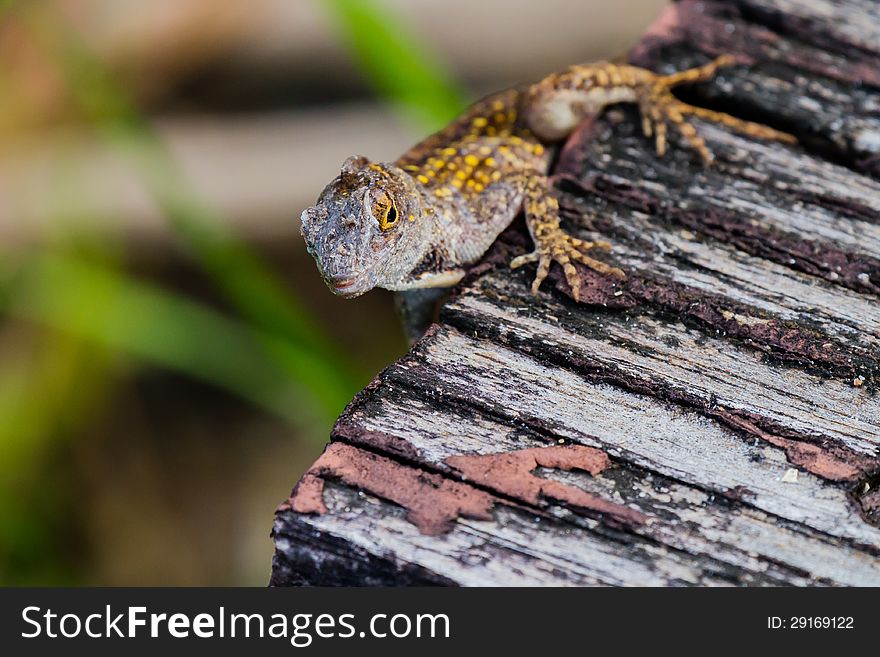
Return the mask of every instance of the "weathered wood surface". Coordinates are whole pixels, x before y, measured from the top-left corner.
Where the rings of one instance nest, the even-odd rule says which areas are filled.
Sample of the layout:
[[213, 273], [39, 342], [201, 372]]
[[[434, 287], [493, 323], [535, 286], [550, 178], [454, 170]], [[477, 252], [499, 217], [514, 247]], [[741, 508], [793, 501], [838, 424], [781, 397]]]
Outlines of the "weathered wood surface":
[[629, 274], [622, 284], [582, 272], [587, 303], [575, 304], [557, 271], [537, 298], [527, 292], [532, 271], [509, 271], [505, 264], [528, 243], [521, 226], [511, 228], [441, 311], [440, 320], [402, 360], [392, 365], [354, 399], [333, 430], [333, 441], [276, 514], [272, 584], [637, 585], [880, 585], [880, 311], [880, 5], [870, 0], [749, 0], [718, 2], [684, 0], [666, 11], [632, 53], [634, 62], [659, 70], [679, 70], [726, 51], [751, 56], [753, 65], [727, 71], [714, 82], [686, 91], [687, 98], [791, 131], [801, 139], [797, 147], [755, 141], [707, 124], [698, 125], [718, 159], [715, 168], [705, 170], [682, 148], [660, 160], [640, 133], [634, 110], [616, 108], [575, 135], [559, 157], [559, 191], [570, 227], [588, 237], [596, 231], [616, 245], [610, 259]]

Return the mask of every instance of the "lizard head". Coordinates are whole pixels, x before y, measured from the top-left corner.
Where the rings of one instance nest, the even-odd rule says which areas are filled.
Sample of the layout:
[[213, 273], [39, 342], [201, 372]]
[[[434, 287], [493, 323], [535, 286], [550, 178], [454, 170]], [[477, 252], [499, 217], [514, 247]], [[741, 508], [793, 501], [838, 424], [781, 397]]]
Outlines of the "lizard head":
[[339, 175], [326, 186], [315, 205], [306, 209], [301, 216], [301, 229], [308, 251], [316, 261], [322, 277], [333, 292], [344, 297], [355, 297], [376, 286], [394, 290], [409, 287], [408, 277], [425, 254], [430, 243], [431, 222], [422, 220], [422, 200], [421, 193], [410, 175], [394, 165], [373, 163], [362, 157], [350, 157], [343, 164]]

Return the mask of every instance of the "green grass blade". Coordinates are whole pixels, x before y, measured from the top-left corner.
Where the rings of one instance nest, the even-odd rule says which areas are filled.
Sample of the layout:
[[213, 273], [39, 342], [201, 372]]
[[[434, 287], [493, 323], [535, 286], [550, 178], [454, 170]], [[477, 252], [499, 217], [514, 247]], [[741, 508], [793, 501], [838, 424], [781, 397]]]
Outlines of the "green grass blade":
[[[342, 357], [291, 290], [285, 288], [249, 247], [235, 236], [221, 218], [190, 189], [183, 174], [150, 123], [141, 115], [107, 70], [74, 34], [50, 11], [41, 11], [29, 16], [32, 30], [42, 37], [42, 43], [55, 53], [64, 70], [78, 108], [106, 140], [133, 162], [147, 184], [148, 189], [175, 231], [237, 308], [265, 334], [287, 344], [286, 351], [307, 350], [319, 366], [322, 385], [334, 387], [339, 410], [364, 380], [355, 366]], [[290, 374], [306, 387], [312, 385], [312, 374], [293, 369]], [[296, 359], [284, 359], [282, 365], [290, 364]]]
[[[67, 256], [48, 254], [31, 259], [5, 285], [7, 292], [2, 301], [8, 314], [44, 324], [107, 347], [221, 387], [278, 415], [295, 421], [302, 408], [293, 402], [302, 396], [304, 386], [294, 383], [312, 376], [309, 389], [319, 403], [325, 420], [334, 417], [340, 402], [333, 378], [323, 379], [322, 360], [305, 349], [296, 349], [281, 341], [259, 333], [202, 305], [143, 282], [134, 281], [113, 269]], [[289, 375], [290, 370], [300, 370], [293, 381]]]
[[439, 63], [440, 59], [428, 51], [409, 26], [392, 14], [382, 10], [373, 0], [323, 0], [347, 44], [366, 75], [379, 93], [417, 120], [422, 128], [437, 129], [456, 116], [466, 104], [464, 95], [447, 70]]

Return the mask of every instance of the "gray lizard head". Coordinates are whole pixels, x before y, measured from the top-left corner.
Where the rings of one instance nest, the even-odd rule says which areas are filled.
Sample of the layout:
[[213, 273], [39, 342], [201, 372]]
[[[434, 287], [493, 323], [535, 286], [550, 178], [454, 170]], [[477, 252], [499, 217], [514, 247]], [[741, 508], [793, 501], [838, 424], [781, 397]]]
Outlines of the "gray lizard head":
[[411, 176], [395, 165], [372, 163], [363, 157], [350, 157], [343, 164], [339, 175], [326, 186], [315, 205], [306, 209], [301, 216], [301, 231], [310, 254], [314, 257], [323, 278], [333, 292], [344, 297], [355, 297], [375, 287], [396, 290], [419, 286], [412, 280], [413, 272], [431, 247], [432, 221], [423, 216], [422, 193]]

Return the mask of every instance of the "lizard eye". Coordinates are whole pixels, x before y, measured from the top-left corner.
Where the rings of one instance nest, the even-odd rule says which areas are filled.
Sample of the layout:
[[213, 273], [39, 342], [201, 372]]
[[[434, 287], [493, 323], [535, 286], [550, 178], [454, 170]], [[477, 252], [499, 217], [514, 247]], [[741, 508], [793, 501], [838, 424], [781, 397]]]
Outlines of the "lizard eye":
[[394, 227], [398, 223], [399, 214], [394, 201], [391, 200], [387, 207], [382, 208], [379, 224], [381, 231], [387, 231]]

